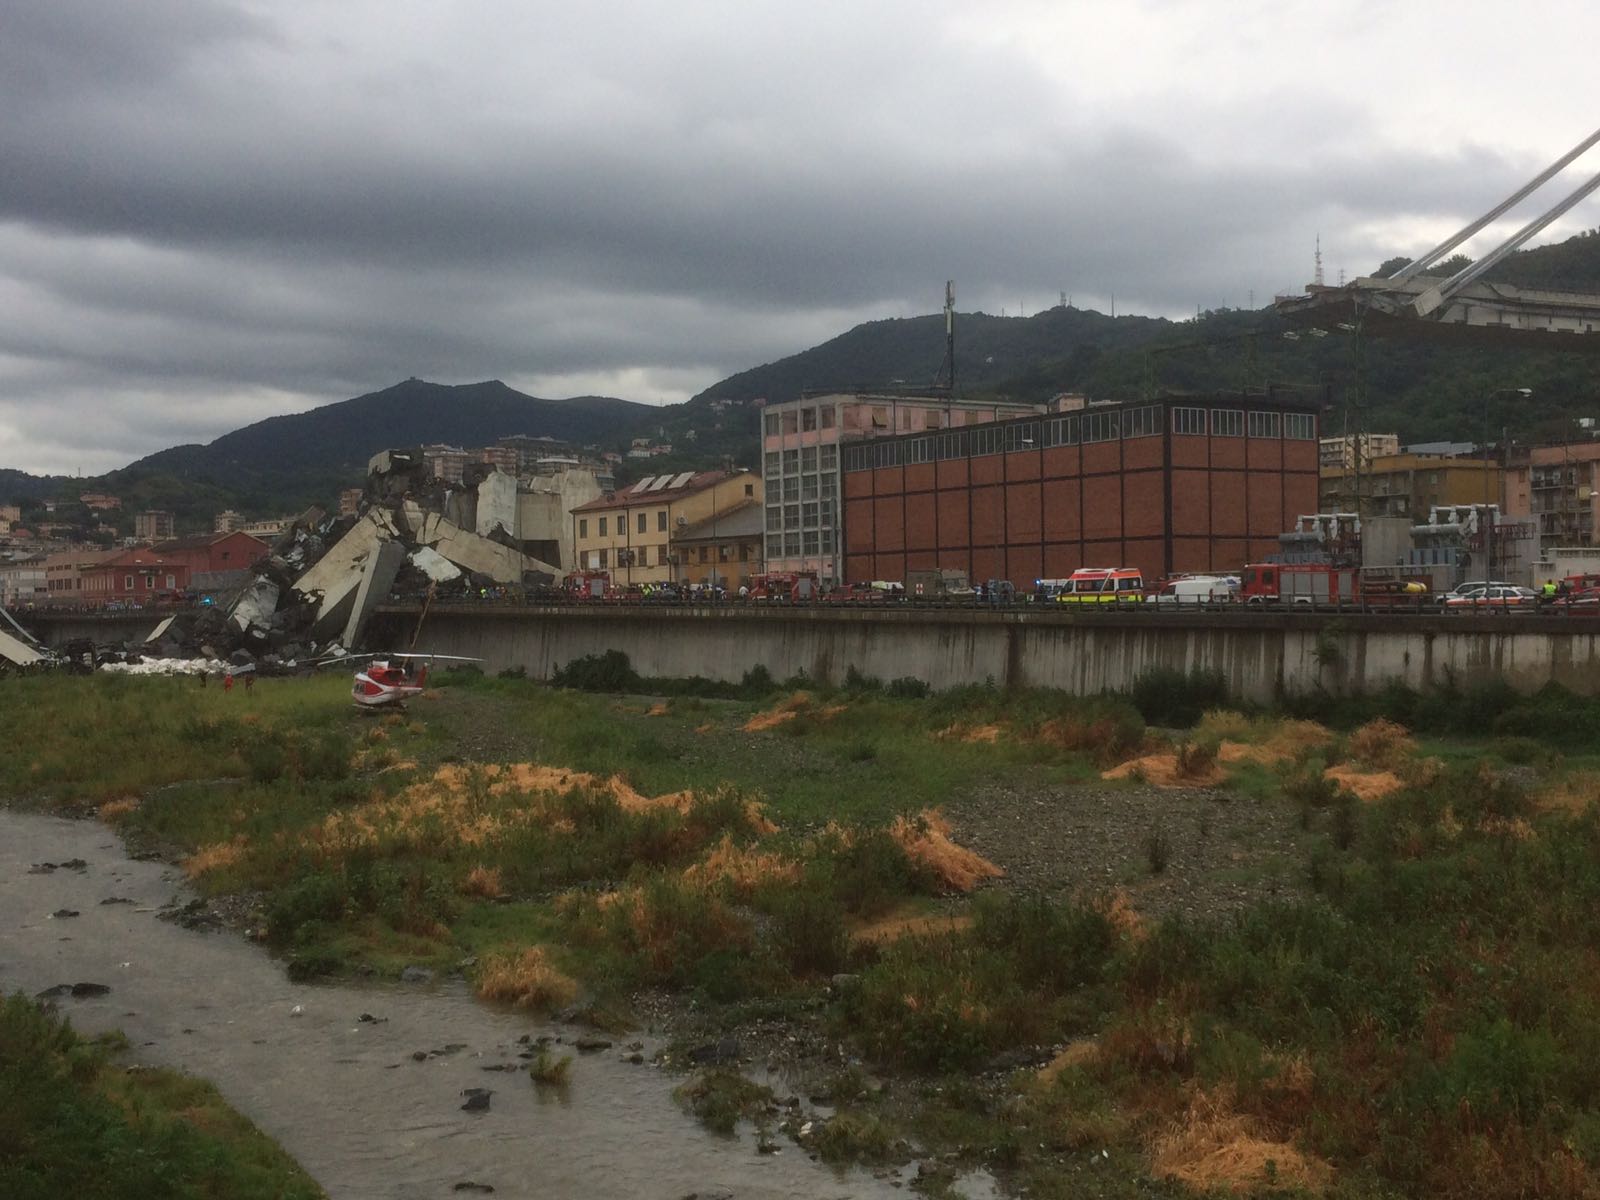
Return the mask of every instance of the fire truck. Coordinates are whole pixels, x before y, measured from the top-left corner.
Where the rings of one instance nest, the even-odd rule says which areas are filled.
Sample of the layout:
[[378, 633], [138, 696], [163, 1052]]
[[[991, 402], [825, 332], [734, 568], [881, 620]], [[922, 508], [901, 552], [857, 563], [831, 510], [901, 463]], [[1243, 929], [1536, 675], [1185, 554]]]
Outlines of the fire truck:
[[1319, 606], [1350, 605], [1389, 607], [1419, 606], [1427, 601], [1429, 590], [1425, 581], [1400, 575], [1393, 570], [1321, 563], [1259, 563], [1247, 565], [1242, 572], [1239, 599], [1250, 604], [1289, 604]]
[[757, 575], [752, 578], [748, 598], [753, 601], [794, 603], [808, 601], [817, 597], [819, 590], [819, 581], [817, 573], [813, 571], [780, 572]]
[[601, 570], [578, 570], [568, 573], [563, 580], [563, 588], [572, 599], [602, 601], [611, 594], [611, 578], [609, 572]]

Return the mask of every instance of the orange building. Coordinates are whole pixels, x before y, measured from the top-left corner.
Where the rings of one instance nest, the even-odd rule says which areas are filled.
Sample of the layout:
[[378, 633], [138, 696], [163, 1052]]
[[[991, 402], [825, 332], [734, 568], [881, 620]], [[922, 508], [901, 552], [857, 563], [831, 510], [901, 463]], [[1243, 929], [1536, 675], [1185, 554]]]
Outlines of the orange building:
[[972, 580], [1006, 579], [1027, 590], [1035, 579], [1065, 577], [1078, 567], [1133, 566], [1152, 579], [1177, 572], [1231, 571], [1279, 550], [1278, 536], [1317, 505], [1319, 461], [1317, 403], [1284, 390], [1264, 394], [1168, 397], [1152, 403], [1091, 406], [1081, 411], [848, 445], [843, 458], [845, 576], [849, 581], [904, 580], [907, 570], [963, 568]]

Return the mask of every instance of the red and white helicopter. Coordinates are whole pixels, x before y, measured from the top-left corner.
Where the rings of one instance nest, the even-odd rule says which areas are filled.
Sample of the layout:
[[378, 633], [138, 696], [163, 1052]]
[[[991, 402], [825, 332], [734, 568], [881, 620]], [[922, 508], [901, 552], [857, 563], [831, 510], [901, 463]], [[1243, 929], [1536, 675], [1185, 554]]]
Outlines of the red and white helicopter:
[[482, 662], [479, 658], [458, 656], [406, 653], [366, 656], [370, 661], [355, 670], [351, 696], [357, 708], [374, 709], [388, 707], [402, 707], [406, 700], [421, 694], [425, 690], [429, 668], [435, 662]]

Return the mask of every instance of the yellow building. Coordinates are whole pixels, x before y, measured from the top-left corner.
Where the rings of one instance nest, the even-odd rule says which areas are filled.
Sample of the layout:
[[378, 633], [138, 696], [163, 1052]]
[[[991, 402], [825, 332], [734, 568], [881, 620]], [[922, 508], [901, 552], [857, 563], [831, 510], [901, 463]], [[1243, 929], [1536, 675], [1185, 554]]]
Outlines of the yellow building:
[[757, 496], [759, 478], [748, 471], [727, 472], [715, 471], [651, 476], [570, 510], [577, 568], [609, 571], [615, 584], [625, 587], [636, 584], [687, 581], [686, 566], [673, 543], [673, 535], [740, 507]]
[[1502, 485], [1500, 465], [1492, 461], [1407, 454], [1398, 454], [1374, 458], [1359, 472], [1341, 467], [1323, 467], [1320, 474], [1319, 499], [1322, 512], [1358, 512], [1367, 517], [1401, 517], [1424, 523], [1434, 505], [1502, 504]]

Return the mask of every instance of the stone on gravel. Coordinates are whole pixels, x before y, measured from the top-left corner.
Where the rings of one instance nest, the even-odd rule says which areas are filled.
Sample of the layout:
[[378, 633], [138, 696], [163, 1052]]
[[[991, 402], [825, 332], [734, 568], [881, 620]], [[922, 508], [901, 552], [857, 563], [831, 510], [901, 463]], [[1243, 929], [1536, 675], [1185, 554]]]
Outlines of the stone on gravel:
[[573, 1044], [578, 1051], [585, 1053], [589, 1053], [601, 1051], [611, 1048], [613, 1043], [609, 1040], [597, 1037], [585, 1035], [576, 1039]]
[[475, 1112], [487, 1111], [490, 1107], [490, 1099], [493, 1093], [491, 1089], [473, 1088], [462, 1090], [461, 1095], [467, 1098], [464, 1103], [460, 1106], [462, 1111]]
[[409, 984], [423, 984], [432, 982], [434, 978], [434, 972], [430, 969], [413, 965], [404, 968], [400, 974], [400, 981]]
[[66, 919], [78, 917], [80, 915], [79, 911], [63, 908], [54, 911], [50, 916], [54, 919]]
[[687, 1054], [688, 1061], [697, 1065], [726, 1065], [736, 1063], [740, 1057], [741, 1049], [739, 1041], [732, 1037], [724, 1037], [714, 1043], [710, 1043], [691, 1049]]

